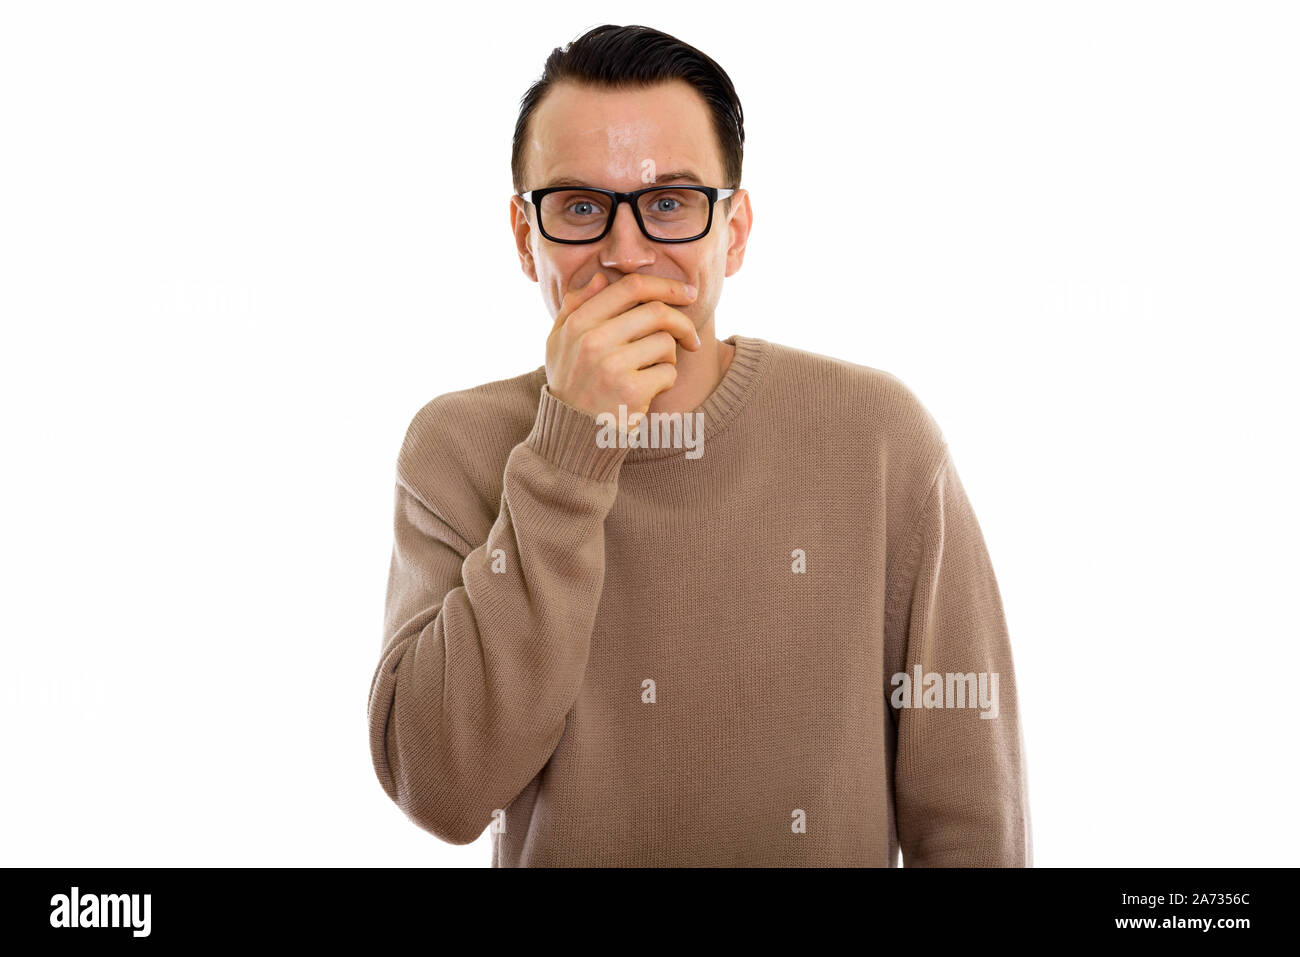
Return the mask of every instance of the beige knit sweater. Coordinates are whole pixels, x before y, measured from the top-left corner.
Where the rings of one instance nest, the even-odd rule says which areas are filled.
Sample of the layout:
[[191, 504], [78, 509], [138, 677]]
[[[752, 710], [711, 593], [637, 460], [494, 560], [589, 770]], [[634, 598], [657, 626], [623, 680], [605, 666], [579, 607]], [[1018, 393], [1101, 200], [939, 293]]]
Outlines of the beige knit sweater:
[[597, 419], [551, 396], [543, 369], [435, 398], [415, 414], [396, 463], [395, 524], [381, 655], [367, 703], [373, 766], [386, 793], [419, 826], [451, 844], [470, 843], [491, 828], [494, 866], [897, 866], [900, 848], [904, 866], [1028, 866], [1032, 863], [1027, 785], [1011, 650], [998, 587], [981, 532], [937, 423], [913, 393], [890, 373], [756, 339], [733, 335], [735, 354], [722, 380], [702, 405], [702, 454], [680, 447], [602, 447]]

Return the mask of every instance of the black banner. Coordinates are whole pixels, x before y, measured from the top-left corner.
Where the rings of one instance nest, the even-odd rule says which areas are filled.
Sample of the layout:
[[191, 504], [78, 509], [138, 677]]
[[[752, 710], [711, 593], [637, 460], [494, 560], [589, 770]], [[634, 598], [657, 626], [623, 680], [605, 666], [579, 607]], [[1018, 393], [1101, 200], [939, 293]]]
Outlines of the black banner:
[[481, 870], [210, 868], [124, 869], [5, 869], [6, 890], [0, 910], [7, 935], [53, 943], [71, 937], [97, 947], [114, 941], [144, 948], [149, 942], [338, 944], [349, 940], [381, 942], [411, 935], [436, 949], [441, 931], [453, 922], [482, 921], [482, 929], [561, 934], [624, 923], [630, 940], [687, 922], [723, 933], [822, 933], [829, 927], [861, 932], [863, 943], [892, 938], [913, 947], [933, 934], [966, 937], [973, 948], [993, 943], [991, 938], [1040, 939], [1044, 929], [1068, 939], [1187, 943], [1199, 939], [1230, 947], [1260, 931], [1284, 928], [1280, 912], [1295, 869], [1061, 869], [725, 870], [566, 870], [560, 873], [509, 874]]

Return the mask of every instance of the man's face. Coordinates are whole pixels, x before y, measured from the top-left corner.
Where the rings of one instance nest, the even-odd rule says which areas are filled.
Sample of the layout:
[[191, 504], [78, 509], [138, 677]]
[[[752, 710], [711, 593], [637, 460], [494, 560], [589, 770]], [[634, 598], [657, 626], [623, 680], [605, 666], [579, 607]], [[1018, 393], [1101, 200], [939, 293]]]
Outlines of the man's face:
[[[686, 171], [698, 177], [697, 185], [724, 186], [722, 158], [707, 104], [691, 86], [679, 80], [642, 89], [612, 92], [562, 82], [552, 88], [532, 114], [524, 156], [525, 190], [567, 184], [631, 191], [653, 185], [691, 182], [671, 174]], [[700, 292], [694, 303], [676, 307], [692, 318], [698, 330], [711, 321], [724, 279], [740, 269], [752, 217], [747, 193], [739, 189], [732, 198], [730, 215], [722, 201], [716, 204], [710, 234], [690, 243], [657, 243], [641, 233], [629, 204], [621, 203], [609, 233], [600, 242], [572, 245], [550, 242], [536, 229], [536, 208], [512, 196], [511, 221], [524, 273], [540, 284], [551, 318], [557, 317], [566, 290], [585, 284], [598, 271], [614, 282], [627, 273], [646, 273], [694, 284]], [[642, 175], [651, 169], [655, 180]]]

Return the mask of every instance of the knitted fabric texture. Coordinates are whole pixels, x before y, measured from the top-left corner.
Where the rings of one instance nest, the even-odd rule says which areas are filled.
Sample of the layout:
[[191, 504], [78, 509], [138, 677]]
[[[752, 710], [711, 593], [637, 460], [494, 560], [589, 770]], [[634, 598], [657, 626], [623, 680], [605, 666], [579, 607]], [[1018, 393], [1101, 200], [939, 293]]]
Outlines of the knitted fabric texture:
[[[999, 591], [982, 534], [938, 423], [902, 381], [887, 372], [749, 337], [733, 336], [734, 359], [702, 406], [702, 454], [691, 458], [682, 447], [602, 447], [598, 420], [551, 395], [544, 369], [433, 398], [412, 420], [397, 460], [394, 534], [380, 658], [371, 683], [368, 711], [372, 766], [386, 793], [415, 824], [444, 841], [465, 845], [492, 829], [492, 866], [899, 866], [948, 866], [1031, 866], [1027, 780], [1010, 642]], [[996, 708], [952, 705], [925, 678], [995, 676]]]

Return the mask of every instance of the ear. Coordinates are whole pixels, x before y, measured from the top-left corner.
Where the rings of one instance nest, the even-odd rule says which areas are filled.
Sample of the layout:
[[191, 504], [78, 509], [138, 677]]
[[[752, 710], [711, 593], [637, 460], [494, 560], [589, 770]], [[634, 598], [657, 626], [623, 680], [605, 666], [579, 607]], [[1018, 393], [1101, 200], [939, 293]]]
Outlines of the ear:
[[537, 283], [538, 279], [531, 248], [532, 228], [527, 215], [528, 204], [517, 195], [512, 195], [510, 205], [510, 218], [511, 230], [514, 235], [522, 271], [531, 280]]
[[747, 242], [753, 219], [752, 208], [747, 190], [739, 189], [732, 196], [732, 208], [727, 224], [729, 235], [729, 244], [727, 253], [725, 277], [729, 277], [740, 270], [743, 261]]

